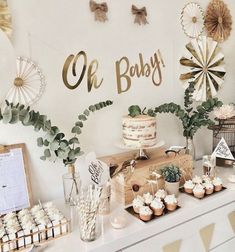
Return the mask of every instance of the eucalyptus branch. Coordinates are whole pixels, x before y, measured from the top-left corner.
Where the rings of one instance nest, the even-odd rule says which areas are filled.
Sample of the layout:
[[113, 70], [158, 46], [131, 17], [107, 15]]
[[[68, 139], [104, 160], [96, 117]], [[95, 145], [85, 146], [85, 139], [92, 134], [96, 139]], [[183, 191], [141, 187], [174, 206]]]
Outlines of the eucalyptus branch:
[[20, 104], [15, 105], [6, 101], [6, 106], [3, 112], [0, 108], [0, 119], [3, 123], [8, 124], [14, 124], [20, 122], [25, 126], [32, 126], [36, 132], [41, 131], [46, 133], [44, 137], [39, 137], [37, 140], [37, 145], [40, 147], [44, 147], [44, 151], [40, 159], [44, 160], [49, 159], [54, 155], [56, 159], [57, 158], [62, 160], [65, 165], [70, 164], [74, 164], [78, 156], [83, 154], [79, 145], [80, 144], [77, 135], [81, 134], [83, 125], [83, 122], [87, 120], [89, 115], [93, 112], [97, 111], [105, 107], [112, 105], [113, 102], [108, 100], [108, 101], [99, 103], [89, 106], [89, 108], [84, 111], [83, 114], [78, 115], [78, 120], [72, 128], [71, 133], [75, 134], [73, 138], [67, 139], [65, 138], [65, 134], [59, 130], [58, 126], [52, 126], [51, 122], [46, 115], [41, 115], [40, 113], [30, 109], [30, 107], [26, 107]]
[[178, 105], [174, 103], [167, 103], [159, 106], [154, 109], [155, 114], [156, 113], [170, 113], [174, 114], [181, 120], [183, 128], [183, 135], [188, 138], [193, 138], [194, 135], [197, 131], [199, 129], [203, 126], [209, 126], [214, 124], [214, 122], [210, 119], [209, 118], [209, 113], [215, 109], [213, 108], [220, 107], [221, 107], [223, 103], [216, 98], [211, 98], [206, 101], [201, 103], [201, 105], [197, 106], [195, 110], [194, 111], [193, 102], [193, 93], [195, 90], [194, 86], [195, 82], [190, 82], [189, 87], [185, 90], [184, 103], [184, 109], [183, 109]]

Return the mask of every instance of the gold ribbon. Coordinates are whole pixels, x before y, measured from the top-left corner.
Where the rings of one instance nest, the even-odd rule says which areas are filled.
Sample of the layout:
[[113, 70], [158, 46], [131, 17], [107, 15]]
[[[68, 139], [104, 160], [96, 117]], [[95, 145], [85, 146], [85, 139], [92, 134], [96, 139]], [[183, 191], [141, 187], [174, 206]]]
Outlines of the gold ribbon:
[[139, 9], [134, 5], [132, 5], [132, 14], [136, 16], [135, 17], [134, 23], [136, 23], [140, 25], [142, 24], [146, 25], [144, 24], [148, 24], [148, 22], [146, 18], [147, 16], [147, 12], [146, 7], [143, 7]]
[[101, 3], [99, 4], [92, 0], [90, 0], [90, 9], [93, 13], [94, 11], [95, 17], [95, 21], [97, 21], [104, 22], [108, 20], [106, 13], [108, 12], [108, 7], [106, 2]]
[[12, 28], [11, 17], [8, 7], [7, 1], [3, 0], [0, 0], [0, 27], [3, 31], [4, 32], [6, 33], [8, 37], [10, 37], [12, 33]]

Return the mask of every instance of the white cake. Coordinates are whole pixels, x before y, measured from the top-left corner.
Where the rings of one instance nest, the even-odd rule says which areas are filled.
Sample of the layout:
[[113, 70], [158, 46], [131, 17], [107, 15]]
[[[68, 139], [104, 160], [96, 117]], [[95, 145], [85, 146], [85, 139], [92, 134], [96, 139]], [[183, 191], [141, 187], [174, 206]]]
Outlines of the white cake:
[[140, 115], [135, 117], [125, 116], [123, 118], [122, 124], [123, 138], [124, 144], [128, 147], [134, 148], [138, 148], [142, 147], [143, 148], [150, 147], [156, 144], [157, 139], [156, 138], [156, 119], [155, 117], [151, 117], [147, 115]]

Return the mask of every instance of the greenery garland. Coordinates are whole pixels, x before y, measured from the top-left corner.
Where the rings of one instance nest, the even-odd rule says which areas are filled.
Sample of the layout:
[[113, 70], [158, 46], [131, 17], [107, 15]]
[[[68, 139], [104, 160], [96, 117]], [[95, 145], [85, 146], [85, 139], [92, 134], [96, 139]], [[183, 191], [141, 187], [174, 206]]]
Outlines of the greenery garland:
[[144, 113], [145, 109], [142, 112], [138, 105], [132, 105], [129, 109], [129, 115], [133, 117], [142, 114], [146, 114], [155, 117], [157, 113], [171, 113], [178, 117], [181, 120], [183, 128], [183, 136], [187, 138], [193, 138], [198, 129], [204, 126], [210, 126], [215, 123], [209, 118], [209, 113], [217, 107], [220, 107], [224, 104], [216, 98], [211, 98], [204, 102], [203, 102], [198, 106], [194, 109], [193, 102], [193, 94], [195, 90], [195, 84], [192, 80], [189, 85], [189, 87], [185, 90], [184, 101], [184, 109], [179, 105], [172, 102], [170, 103], [166, 103], [157, 107], [154, 109], [150, 109], [145, 113]]
[[36, 132], [41, 130], [46, 133], [44, 137], [39, 137], [37, 140], [37, 145], [40, 147], [44, 147], [44, 151], [42, 156], [40, 158], [44, 160], [50, 159], [54, 155], [56, 159], [61, 159], [65, 165], [74, 164], [78, 156], [83, 154], [79, 145], [79, 140], [77, 136], [81, 134], [84, 121], [86, 121], [91, 113], [113, 104], [113, 102], [109, 100], [105, 101], [107, 102], [102, 102], [89, 106], [82, 114], [78, 115], [78, 120], [73, 127], [71, 131], [74, 135], [72, 138], [68, 139], [65, 138], [65, 134], [59, 130], [58, 126], [52, 126], [51, 122], [46, 115], [41, 115], [40, 113], [30, 109], [30, 107], [26, 107], [20, 104], [15, 105], [6, 101], [6, 106], [3, 112], [0, 108], [0, 121], [6, 124], [15, 124], [20, 122], [25, 126], [32, 126]]

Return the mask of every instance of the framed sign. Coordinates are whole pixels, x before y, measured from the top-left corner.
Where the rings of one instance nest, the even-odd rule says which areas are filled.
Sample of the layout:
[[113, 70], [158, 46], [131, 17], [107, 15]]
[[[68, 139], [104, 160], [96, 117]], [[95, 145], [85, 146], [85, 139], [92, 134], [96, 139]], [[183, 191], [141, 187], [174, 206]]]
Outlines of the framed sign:
[[22, 209], [27, 208], [32, 206], [32, 194], [28, 161], [26, 151], [26, 147], [23, 143], [21, 144], [17, 144], [5, 146], [0, 146], [0, 214], [5, 214], [12, 211], [17, 211]]

